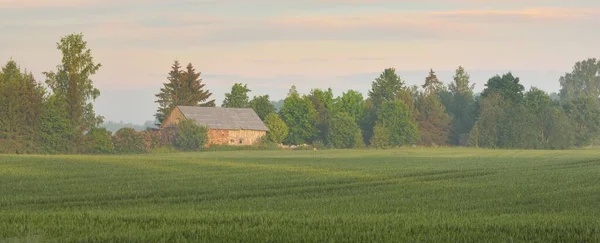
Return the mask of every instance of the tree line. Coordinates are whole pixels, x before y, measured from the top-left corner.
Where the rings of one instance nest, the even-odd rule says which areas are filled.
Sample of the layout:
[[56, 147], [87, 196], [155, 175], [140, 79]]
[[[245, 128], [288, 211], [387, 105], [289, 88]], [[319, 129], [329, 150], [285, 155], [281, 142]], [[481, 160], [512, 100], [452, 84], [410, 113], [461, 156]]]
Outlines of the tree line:
[[[393, 67], [385, 69], [373, 81], [366, 97], [356, 90], [348, 90], [335, 98], [332, 89], [312, 89], [308, 94], [300, 94], [293, 85], [283, 101], [273, 103], [268, 94], [249, 97], [250, 88], [244, 83], [235, 83], [222, 102], [222, 107], [237, 108], [252, 108], [270, 129], [263, 143], [295, 145], [308, 144], [321, 147], [342, 148], [387, 148], [403, 146], [468, 146], [490, 148], [561, 149], [590, 146], [600, 136], [600, 60], [592, 58], [575, 63], [571, 71], [560, 78], [560, 93], [550, 94], [534, 87], [526, 91], [519, 78], [509, 72], [489, 77], [482, 93], [475, 93], [473, 84], [467, 71], [459, 65], [449, 85], [440, 81], [432, 69], [424, 77], [422, 86], [408, 86]], [[206, 141], [205, 135], [195, 138], [189, 134], [205, 134], [206, 129], [185, 122], [175, 134], [166, 134], [156, 131], [137, 131], [131, 128], [123, 128], [113, 133], [100, 126], [104, 118], [95, 114], [92, 103], [101, 93], [94, 86], [91, 77], [101, 68], [101, 64], [95, 62], [81, 33], [62, 37], [56, 47], [62, 54], [61, 63], [52, 71], [44, 72], [45, 83], [36, 82], [31, 72], [21, 69], [13, 59], [1, 68], [0, 77], [0, 153], [140, 153], [163, 147], [175, 146], [183, 150], [195, 150]], [[190, 63], [183, 67], [175, 60], [164, 84], [155, 97], [158, 108], [155, 117], [159, 125], [177, 105], [215, 107], [216, 103], [194, 66]]]

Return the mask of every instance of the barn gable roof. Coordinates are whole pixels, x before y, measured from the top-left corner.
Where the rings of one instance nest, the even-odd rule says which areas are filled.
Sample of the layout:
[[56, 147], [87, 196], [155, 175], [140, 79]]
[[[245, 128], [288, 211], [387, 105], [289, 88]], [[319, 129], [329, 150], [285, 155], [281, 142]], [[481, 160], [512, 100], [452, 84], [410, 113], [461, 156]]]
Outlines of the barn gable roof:
[[186, 119], [194, 120], [197, 124], [204, 125], [211, 129], [242, 130], [251, 130], [268, 131], [268, 129], [252, 108], [232, 108], [210, 107], [177, 106]]

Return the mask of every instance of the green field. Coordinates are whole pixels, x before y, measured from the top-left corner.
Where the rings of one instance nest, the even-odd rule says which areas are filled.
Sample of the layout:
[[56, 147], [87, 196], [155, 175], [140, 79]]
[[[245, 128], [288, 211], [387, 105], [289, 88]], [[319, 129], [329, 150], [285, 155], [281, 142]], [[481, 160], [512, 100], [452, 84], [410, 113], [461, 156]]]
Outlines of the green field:
[[412, 148], [399, 150], [329, 151], [250, 151], [189, 153], [133, 156], [0, 156], [0, 242], [71, 241], [136, 242], [440, 242], [600, 242], [600, 152], [591, 150], [567, 151], [503, 151], [464, 149], [426, 149]]

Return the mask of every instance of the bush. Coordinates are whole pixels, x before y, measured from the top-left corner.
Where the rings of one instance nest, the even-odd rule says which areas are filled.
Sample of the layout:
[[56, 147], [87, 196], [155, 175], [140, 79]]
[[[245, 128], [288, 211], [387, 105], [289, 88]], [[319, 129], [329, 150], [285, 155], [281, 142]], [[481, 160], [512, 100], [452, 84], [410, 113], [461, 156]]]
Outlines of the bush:
[[361, 130], [359, 126], [355, 121], [355, 119], [350, 116], [346, 113], [340, 113], [333, 116], [333, 118], [329, 120], [329, 127], [327, 135], [327, 138], [330, 144], [334, 148], [356, 148], [360, 147], [362, 143], [362, 139]]
[[183, 120], [179, 122], [176, 137], [174, 141], [174, 146], [179, 149], [185, 151], [199, 151], [208, 141], [208, 128], [197, 124], [191, 120]]
[[123, 154], [127, 154], [144, 153], [148, 152], [145, 147], [143, 136], [132, 128], [122, 128], [117, 131], [113, 137], [114, 149], [115, 153]]
[[92, 128], [85, 136], [85, 141], [84, 152], [91, 154], [112, 154], [114, 151], [114, 146], [111, 137], [111, 132], [104, 128]]

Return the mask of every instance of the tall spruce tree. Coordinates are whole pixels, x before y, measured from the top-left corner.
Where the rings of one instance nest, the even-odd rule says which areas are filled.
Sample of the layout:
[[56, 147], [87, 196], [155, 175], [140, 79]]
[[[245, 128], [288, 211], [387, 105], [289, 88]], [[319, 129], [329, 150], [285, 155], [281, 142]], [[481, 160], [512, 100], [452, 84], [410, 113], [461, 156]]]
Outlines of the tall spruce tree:
[[155, 95], [157, 99], [156, 103], [158, 103], [159, 107], [155, 116], [159, 123], [162, 123], [170, 113], [176, 106], [192, 106], [215, 107], [215, 99], [209, 100], [212, 93], [204, 89], [205, 85], [200, 77], [201, 73], [196, 71], [191, 63], [187, 65], [186, 70], [182, 70], [179, 61], [175, 60], [172, 69], [169, 73], [167, 80], [169, 81], [161, 88], [159, 93]]

